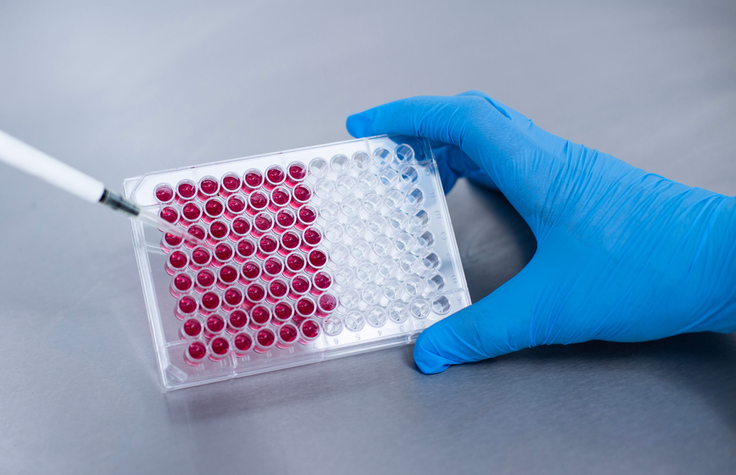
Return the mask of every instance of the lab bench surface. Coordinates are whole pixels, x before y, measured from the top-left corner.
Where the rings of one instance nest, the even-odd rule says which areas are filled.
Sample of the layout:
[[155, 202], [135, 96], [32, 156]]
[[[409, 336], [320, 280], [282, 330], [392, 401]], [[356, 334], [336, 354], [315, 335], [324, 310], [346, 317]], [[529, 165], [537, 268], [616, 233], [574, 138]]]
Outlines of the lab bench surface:
[[[426, 473], [733, 473], [736, 469], [736, 335], [702, 333], [631, 345], [601, 342], [536, 348], [427, 376], [415, 370], [411, 347], [396, 348], [318, 364], [167, 393], [162, 393], [127, 222], [107, 211], [75, 200], [4, 167], [0, 172], [0, 321], [4, 332], [0, 349], [0, 473]], [[642, 168], [684, 183], [736, 195], [736, 8], [730, 2], [372, 2], [218, 2], [194, 3], [128, 1], [115, 5], [4, 2], [0, 7], [0, 128], [118, 188], [123, 178], [157, 170], [347, 139], [345, 116], [386, 101], [417, 94], [453, 94], [468, 89], [482, 89], [556, 134], [612, 154]], [[447, 198], [472, 298], [479, 300], [518, 272], [534, 254], [535, 241], [526, 225], [501, 195], [459, 181]]]

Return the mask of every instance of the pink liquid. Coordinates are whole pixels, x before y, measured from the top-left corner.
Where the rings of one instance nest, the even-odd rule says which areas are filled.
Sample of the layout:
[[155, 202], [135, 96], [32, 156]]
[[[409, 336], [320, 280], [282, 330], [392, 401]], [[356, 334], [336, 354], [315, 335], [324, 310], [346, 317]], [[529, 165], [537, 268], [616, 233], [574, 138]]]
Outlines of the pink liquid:
[[246, 207], [246, 203], [244, 199], [239, 196], [231, 196], [227, 202], [228, 209], [234, 214], [238, 214], [244, 211]]
[[337, 300], [335, 296], [330, 294], [324, 294], [319, 297], [319, 306], [322, 310], [326, 312], [330, 312], [334, 311], [337, 306]]
[[279, 280], [273, 280], [269, 285], [269, 291], [272, 296], [276, 298], [280, 298], [285, 296], [288, 290], [287, 285], [283, 281]]
[[316, 309], [314, 302], [309, 298], [305, 297], [300, 299], [299, 299], [297, 303], [296, 308], [297, 313], [301, 316], [307, 317], [313, 315]]
[[264, 193], [258, 192], [254, 192], [250, 195], [249, 200], [250, 206], [255, 210], [261, 211], [266, 207], [268, 203], [268, 199]]
[[299, 246], [300, 242], [300, 238], [296, 233], [289, 231], [282, 233], [281, 239], [281, 243], [286, 251], [290, 251], [295, 249]]
[[320, 329], [318, 324], [312, 320], [307, 320], [302, 323], [301, 327], [302, 333], [306, 338], [310, 339], [314, 339], [319, 335]]
[[323, 290], [327, 290], [331, 286], [332, 280], [331, 276], [324, 272], [317, 272], [314, 277], [314, 284], [318, 289]]
[[184, 199], [190, 199], [194, 197], [196, 193], [196, 186], [189, 182], [181, 182], [177, 187], [177, 191], [179, 196]]
[[247, 295], [248, 299], [252, 302], [258, 302], [262, 301], [265, 297], [265, 289], [261, 285], [257, 283], [253, 283], [248, 287], [247, 291]]
[[206, 348], [204, 344], [200, 342], [192, 342], [188, 348], [188, 353], [191, 358], [195, 360], [200, 360], [205, 356], [206, 352]]
[[238, 177], [231, 175], [226, 175], [222, 180], [223, 188], [230, 192], [236, 192], [241, 186], [241, 181]]
[[155, 195], [157, 200], [162, 203], [167, 203], [171, 201], [174, 196], [174, 192], [172, 188], [168, 185], [162, 184], [163, 185], [158, 185], [155, 191]]
[[255, 262], [245, 262], [242, 267], [241, 272], [244, 278], [248, 280], [253, 280], [257, 278], [261, 273], [261, 269], [259, 265]]
[[252, 346], [252, 340], [249, 335], [244, 333], [240, 333], [233, 339], [233, 344], [238, 351], [243, 352], [249, 350]]
[[206, 236], [206, 232], [205, 231], [201, 226], [197, 225], [193, 225], [188, 228], [188, 233], [201, 240], [204, 240]]
[[177, 269], [183, 269], [187, 265], [188, 261], [187, 255], [180, 251], [175, 251], [170, 254], [169, 259], [169, 263], [172, 268]]
[[253, 308], [251, 314], [251, 319], [255, 324], [260, 325], [265, 325], [270, 319], [270, 312], [268, 308], [262, 305], [258, 305]]
[[215, 194], [218, 190], [219, 186], [216, 180], [210, 179], [205, 179], [200, 182], [200, 188], [203, 193], [210, 196]]
[[294, 341], [298, 338], [298, 333], [297, 329], [294, 325], [290, 324], [284, 324], [279, 330], [279, 335], [282, 340], [289, 343]]
[[308, 201], [311, 197], [311, 192], [307, 186], [301, 185], [297, 185], [293, 190], [294, 196], [299, 202], [304, 203]]
[[278, 185], [284, 182], [286, 176], [283, 170], [280, 166], [275, 165], [268, 168], [266, 172], [267, 178], [270, 184]]
[[206, 292], [202, 297], [201, 302], [203, 307], [207, 310], [212, 311], [218, 308], [220, 304], [220, 298], [216, 293], [212, 292]]
[[226, 237], [228, 233], [228, 228], [226, 224], [220, 221], [213, 221], [210, 226], [210, 234], [213, 238], [218, 239], [222, 239]]
[[274, 310], [274, 314], [276, 318], [283, 321], [287, 320], [293, 316], [293, 310], [292, 306], [284, 302], [280, 302], [275, 305]]
[[275, 252], [277, 250], [278, 244], [274, 238], [270, 236], [262, 236], [259, 241], [259, 246], [262, 251], [268, 254]]
[[310, 206], [303, 206], [298, 210], [299, 215], [299, 219], [305, 224], [309, 224], [313, 223], [316, 219], [316, 213], [314, 209]]
[[306, 264], [305, 259], [301, 255], [296, 253], [291, 253], [293, 254], [288, 255], [286, 259], [286, 265], [288, 269], [292, 272], [296, 273], [301, 271], [305, 268]]
[[226, 355], [229, 350], [229, 344], [226, 338], [218, 337], [212, 340], [211, 347], [213, 353], [218, 356], [222, 356]]
[[253, 170], [246, 172], [244, 179], [248, 187], [252, 188], [256, 188], [260, 187], [263, 183], [263, 176], [260, 172]]
[[180, 237], [169, 233], [165, 233], [164, 240], [167, 245], [173, 247], [179, 246], [182, 242], [183, 239]]
[[315, 228], [309, 228], [305, 229], [303, 233], [303, 241], [311, 246], [315, 246], [319, 244], [322, 239], [322, 235], [320, 231]]
[[206, 327], [209, 332], [215, 334], [220, 333], [225, 327], [225, 323], [222, 317], [218, 315], [213, 315], [208, 317], [206, 321]]
[[288, 228], [294, 225], [296, 221], [296, 217], [292, 211], [285, 209], [278, 211], [276, 219], [279, 225], [283, 228]]
[[178, 305], [179, 310], [184, 314], [191, 314], [195, 312], [197, 308], [197, 302], [191, 297], [185, 296], [179, 300]]
[[229, 306], [234, 307], [240, 305], [243, 301], [243, 296], [241, 291], [235, 288], [231, 288], [226, 290], [223, 297], [225, 301]]
[[196, 264], [200, 266], [206, 265], [210, 262], [211, 258], [210, 251], [202, 247], [197, 247], [192, 252], [192, 261]]
[[232, 284], [237, 280], [238, 276], [238, 271], [233, 267], [229, 265], [224, 265], [226, 266], [221, 267], [219, 272], [220, 280], [226, 284]]
[[225, 243], [221, 243], [216, 246], [215, 251], [215, 256], [221, 261], [227, 261], [233, 257], [233, 250], [230, 245]]
[[198, 320], [194, 319], [188, 319], [183, 326], [183, 330], [186, 335], [190, 337], [196, 337], [201, 333], [202, 329], [202, 325]]
[[204, 288], [208, 288], [214, 285], [215, 280], [215, 276], [213, 275], [211, 271], [205, 269], [200, 271], [197, 275], [197, 282], [200, 286]]
[[246, 219], [240, 218], [235, 218], [232, 222], [232, 230], [236, 235], [243, 236], [249, 233], [251, 229], [251, 225]]
[[222, 203], [218, 200], [214, 198], [208, 200], [205, 204], [205, 212], [208, 216], [212, 218], [216, 218], [222, 215], [224, 211], [224, 207]]
[[254, 221], [254, 226], [259, 232], [264, 233], [270, 231], [273, 227], [273, 220], [270, 215], [264, 213], [260, 213], [255, 216]]
[[308, 258], [310, 265], [316, 268], [320, 268], [327, 264], [327, 256], [323, 251], [315, 249], [309, 252]]
[[248, 258], [254, 255], [256, 251], [256, 247], [254, 243], [250, 240], [246, 238], [242, 238], [238, 243], [236, 248], [238, 255], [244, 258]]
[[273, 345], [275, 341], [275, 335], [272, 330], [268, 329], [263, 329], [258, 332], [256, 337], [258, 344], [263, 347], [267, 348]]
[[165, 207], [160, 211], [159, 215], [162, 219], [172, 224], [176, 223], [179, 217], [178, 213], [174, 208], [170, 207]]
[[230, 313], [229, 320], [230, 326], [236, 329], [244, 328], [247, 323], [248, 319], [247, 314], [241, 310], [236, 310]]
[[194, 203], [188, 203], [182, 208], [182, 213], [185, 219], [192, 222], [198, 220], [202, 216], [202, 211], [199, 206]]
[[291, 287], [294, 292], [298, 294], [303, 294], [307, 292], [310, 288], [310, 284], [308, 280], [302, 276], [298, 276], [293, 279], [292, 278]]
[[192, 278], [185, 274], [177, 274], [173, 281], [174, 287], [181, 292], [185, 292], [191, 289], [193, 284]]
[[269, 274], [273, 276], [277, 275], [281, 273], [283, 269], [283, 263], [279, 259], [275, 258], [270, 258], [265, 261], [264, 266], [264, 270]]
[[288, 172], [291, 179], [296, 182], [303, 180], [306, 176], [306, 167], [302, 164], [294, 162], [295, 163], [290, 164], [288, 168]]
[[290, 200], [290, 198], [288, 190], [282, 187], [278, 187], [273, 190], [271, 194], [271, 200], [274, 206], [278, 208], [286, 205]]

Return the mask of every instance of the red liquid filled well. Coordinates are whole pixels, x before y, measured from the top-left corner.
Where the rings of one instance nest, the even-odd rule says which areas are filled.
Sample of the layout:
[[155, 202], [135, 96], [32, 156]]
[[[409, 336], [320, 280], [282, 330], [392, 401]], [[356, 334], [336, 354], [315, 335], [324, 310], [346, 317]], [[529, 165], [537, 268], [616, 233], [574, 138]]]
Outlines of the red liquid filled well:
[[205, 240], [206, 234], [205, 229], [198, 225], [191, 225], [187, 230], [188, 233], [197, 238], [201, 240]]
[[265, 194], [260, 192], [256, 191], [249, 196], [249, 204], [253, 210], [258, 211], [265, 209], [268, 204], [268, 199]]
[[219, 185], [216, 179], [210, 177], [206, 177], [201, 180], [199, 184], [199, 187], [203, 194], [207, 196], [212, 196], [217, 193], [219, 189]]
[[293, 291], [297, 294], [303, 294], [309, 291], [310, 286], [310, 282], [303, 276], [295, 276], [291, 282], [291, 287]]
[[301, 241], [299, 235], [291, 231], [285, 231], [281, 236], [281, 243], [283, 247], [286, 251], [290, 251], [296, 249], [299, 245]]
[[311, 246], [315, 246], [319, 244], [322, 240], [322, 233], [317, 229], [312, 227], [308, 227], [303, 232], [303, 241], [307, 244]]
[[246, 294], [249, 300], [254, 303], [261, 302], [265, 297], [266, 293], [264, 287], [260, 284], [254, 283], [249, 285]]
[[286, 261], [286, 266], [292, 273], [296, 273], [301, 271], [306, 267], [306, 262], [303, 256], [297, 252], [293, 252], [287, 256]]
[[162, 208], [159, 214], [160, 218], [172, 224], [176, 223], [178, 221], [179, 215], [177, 211], [172, 207], [167, 207]]
[[176, 290], [182, 292], [186, 292], [190, 290], [193, 286], [193, 282], [190, 276], [186, 274], [177, 274], [173, 280], [173, 284]]
[[211, 260], [211, 254], [209, 250], [203, 247], [196, 247], [192, 252], [192, 260], [196, 265], [200, 266], [204, 266], [208, 264]]
[[300, 208], [298, 212], [299, 220], [303, 223], [307, 225], [312, 224], [316, 220], [317, 214], [315, 209], [309, 205], [305, 205]]
[[254, 242], [249, 239], [243, 238], [238, 243], [236, 247], [238, 255], [243, 258], [248, 258], [254, 255], [256, 251], [256, 246]]
[[268, 214], [263, 212], [257, 214], [254, 218], [254, 225], [255, 229], [261, 233], [265, 233], [269, 231], [273, 228], [274, 223], [273, 218]]
[[217, 334], [223, 331], [225, 327], [225, 322], [223, 318], [218, 315], [213, 315], [208, 317], [206, 321], [206, 327], [209, 332], [213, 334]]
[[224, 209], [225, 209], [223, 204], [220, 200], [215, 198], [211, 198], [205, 203], [204, 210], [207, 216], [211, 218], [216, 218], [220, 217], [224, 213]]
[[286, 175], [284, 171], [280, 166], [276, 165], [271, 165], [273, 166], [268, 167], [266, 171], [266, 177], [269, 184], [274, 185], [279, 185], [283, 183], [286, 179]]
[[206, 354], [206, 348], [204, 344], [200, 342], [194, 342], [189, 345], [188, 350], [188, 354], [191, 359], [197, 360], [201, 360]]
[[281, 209], [277, 214], [276, 220], [279, 226], [284, 229], [292, 227], [296, 222], [296, 216], [291, 210], [287, 209]]
[[183, 239], [182, 237], [174, 235], [175, 234], [166, 233], [164, 237], [164, 240], [167, 245], [171, 247], [176, 247], [180, 245], [182, 243]]
[[244, 175], [244, 181], [246, 186], [252, 189], [262, 186], [264, 178], [261, 172], [256, 170], [248, 170]]
[[327, 257], [325, 253], [320, 250], [316, 249], [309, 252], [308, 258], [309, 264], [315, 268], [320, 268], [327, 264]]
[[265, 235], [267, 236], [262, 236], [259, 240], [259, 247], [264, 253], [269, 254], [274, 252], [278, 249], [278, 244], [276, 240], [271, 236]]
[[278, 320], [285, 321], [292, 317], [294, 312], [293, 307], [289, 304], [285, 302], [278, 302], [274, 307], [274, 315]]
[[276, 279], [269, 283], [269, 291], [270, 295], [277, 299], [279, 299], [287, 295], [288, 290], [288, 286], [284, 281], [280, 279]]
[[272, 190], [271, 195], [271, 201], [274, 207], [277, 208], [282, 207], [289, 203], [290, 199], [290, 195], [288, 189], [281, 187], [277, 187]]
[[249, 221], [243, 218], [235, 218], [232, 222], [231, 226], [233, 233], [239, 236], [243, 236], [248, 234], [251, 229], [251, 225]]
[[155, 192], [155, 196], [158, 201], [165, 204], [171, 202], [174, 197], [174, 192], [172, 187], [166, 184], [161, 184], [156, 187]]
[[177, 186], [177, 193], [180, 198], [184, 200], [188, 200], [194, 198], [196, 191], [196, 185], [192, 182], [188, 180], [182, 180]]
[[209, 311], [213, 311], [217, 309], [220, 305], [220, 297], [216, 293], [212, 292], [207, 292], [202, 295], [201, 303], [203, 308]]
[[233, 174], [225, 174], [222, 179], [222, 185], [225, 190], [232, 193], [236, 192], [240, 189], [241, 185], [241, 180], [237, 175]]
[[325, 272], [317, 272], [314, 276], [313, 281], [315, 287], [321, 290], [326, 290], [330, 287], [332, 283], [332, 279], [330, 275]]
[[169, 256], [168, 262], [171, 267], [175, 269], [183, 269], [188, 264], [188, 260], [187, 255], [180, 251], [173, 251]]
[[249, 261], [244, 263], [241, 269], [241, 273], [244, 278], [248, 280], [254, 280], [260, 276], [261, 272], [261, 267], [257, 262], [253, 261]]
[[288, 167], [288, 171], [289, 177], [292, 181], [297, 182], [301, 181], [306, 177], [307, 171], [306, 167], [303, 163], [297, 162], [292, 162]]
[[182, 209], [182, 214], [186, 220], [192, 222], [196, 221], [200, 219], [202, 215], [202, 211], [200, 207], [195, 203], [190, 202], [184, 205]]
[[316, 307], [313, 300], [307, 297], [303, 297], [298, 300], [296, 305], [296, 309], [297, 313], [301, 316], [306, 317], [313, 315], [316, 311]]
[[215, 275], [209, 270], [205, 269], [198, 272], [197, 277], [197, 282], [200, 286], [204, 288], [208, 288], [214, 285], [215, 281]]
[[215, 251], [215, 255], [219, 261], [224, 262], [228, 261], [232, 258], [234, 253], [233, 248], [229, 244], [225, 243], [221, 243], [216, 246]]
[[320, 329], [318, 324], [313, 320], [305, 320], [301, 325], [301, 330], [304, 337], [311, 340], [315, 339], [319, 335]]
[[294, 325], [290, 324], [284, 324], [279, 330], [279, 335], [282, 341], [289, 343], [293, 342], [297, 339], [298, 335], [298, 330]]
[[197, 302], [191, 297], [185, 296], [180, 299], [177, 305], [179, 310], [182, 314], [187, 315], [194, 313], [197, 309]]
[[243, 301], [243, 295], [241, 291], [236, 288], [228, 288], [225, 292], [223, 297], [225, 301], [229, 306], [234, 307], [240, 305]]
[[233, 345], [237, 351], [241, 352], [245, 352], [252, 347], [252, 338], [248, 334], [244, 333], [239, 333], [241, 334], [236, 335], [233, 341]]
[[327, 313], [331, 312], [335, 310], [338, 302], [336, 296], [326, 293], [328, 294], [322, 294], [319, 298], [318, 303], [319, 307], [323, 312]]
[[183, 327], [183, 331], [185, 335], [192, 338], [197, 337], [201, 333], [202, 329], [202, 325], [198, 320], [194, 319], [189, 319], [185, 321]]
[[224, 337], [218, 337], [213, 339], [210, 345], [213, 354], [219, 357], [223, 357], [228, 353], [229, 349], [229, 342]]
[[308, 186], [302, 184], [295, 186], [293, 193], [294, 197], [298, 202], [302, 203], [306, 203], [311, 197], [311, 191]]
[[227, 202], [227, 207], [230, 212], [235, 215], [242, 213], [246, 207], [246, 202], [242, 197], [238, 196], [231, 196]]
[[269, 322], [271, 315], [268, 307], [261, 305], [256, 305], [251, 311], [251, 320], [254, 324], [259, 325], [264, 325]]
[[264, 264], [264, 269], [269, 275], [274, 276], [279, 275], [282, 271], [284, 266], [282, 262], [279, 258], [271, 257], [266, 260]]
[[228, 233], [228, 228], [226, 224], [220, 221], [214, 221], [210, 224], [209, 231], [211, 237], [218, 240], [222, 239], [226, 237]]
[[273, 331], [269, 329], [264, 328], [259, 331], [256, 336], [257, 341], [260, 346], [266, 348], [272, 346], [275, 342], [275, 335]]
[[219, 272], [219, 276], [221, 281], [226, 284], [233, 284], [238, 278], [238, 271], [233, 266], [229, 265], [225, 265], [220, 268]]
[[246, 313], [242, 310], [235, 310], [229, 314], [229, 323], [232, 328], [237, 329], [243, 328], [247, 325], [248, 321], [248, 317]]

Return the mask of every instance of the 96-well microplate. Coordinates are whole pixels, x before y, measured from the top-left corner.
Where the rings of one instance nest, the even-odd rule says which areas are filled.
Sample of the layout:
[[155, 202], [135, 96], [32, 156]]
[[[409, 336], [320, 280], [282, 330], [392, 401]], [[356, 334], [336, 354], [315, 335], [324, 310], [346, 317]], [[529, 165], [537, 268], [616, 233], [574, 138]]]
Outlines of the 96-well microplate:
[[185, 243], [179, 238], [132, 220], [134, 243], [151, 328], [165, 389], [176, 389], [295, 366], [411, 342], [425, 327], [471, 304], [434, 158], [426, 141], [407, 137], [383, 136], [153, 173], [124, 181], [125, 195], [170, 222], [185, 227], [192, 234], [211, 243], [215, 249]]

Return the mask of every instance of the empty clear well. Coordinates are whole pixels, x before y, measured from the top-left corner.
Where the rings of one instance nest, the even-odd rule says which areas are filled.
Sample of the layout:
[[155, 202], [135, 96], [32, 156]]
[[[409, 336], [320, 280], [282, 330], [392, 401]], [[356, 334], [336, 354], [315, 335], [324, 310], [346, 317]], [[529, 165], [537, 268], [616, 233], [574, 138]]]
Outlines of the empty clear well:
[[426, 141], [403, 137], [383, 136], [148, 174], [124, 181], [126, 196], [214, 245], [215, 249], [192, 247], [151, 227], [132, 221], [135, 248], [150, 323], [165, 389], [175, 389], [290, 367], [411, 342], [422, 329], [470, 304], [466, 285], [435, 162]]

